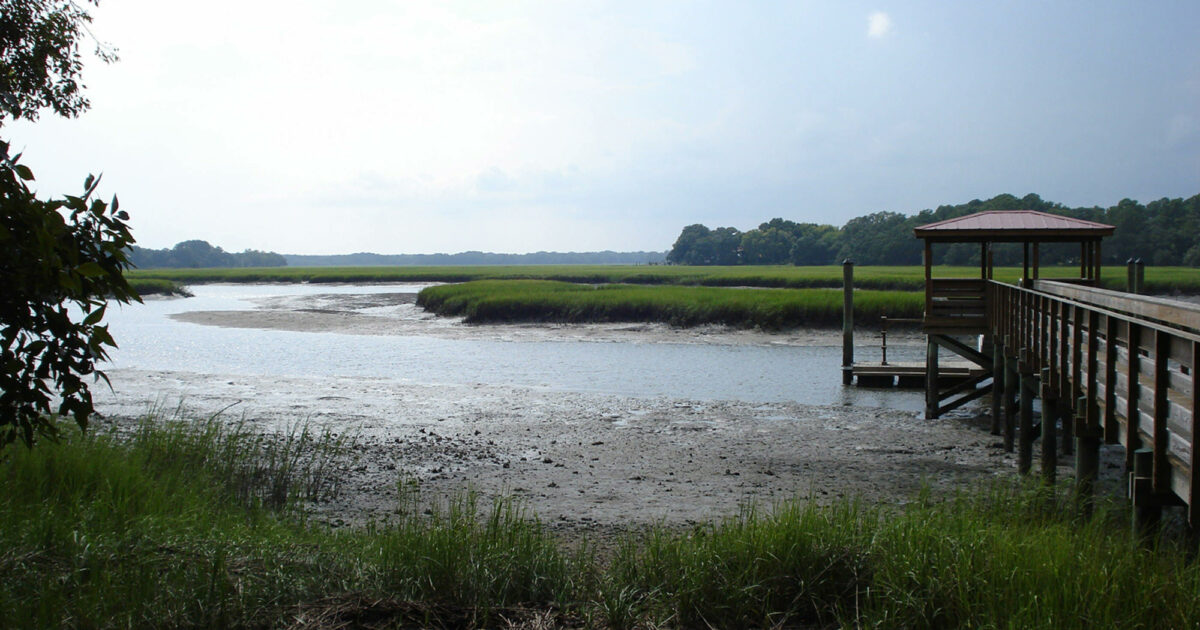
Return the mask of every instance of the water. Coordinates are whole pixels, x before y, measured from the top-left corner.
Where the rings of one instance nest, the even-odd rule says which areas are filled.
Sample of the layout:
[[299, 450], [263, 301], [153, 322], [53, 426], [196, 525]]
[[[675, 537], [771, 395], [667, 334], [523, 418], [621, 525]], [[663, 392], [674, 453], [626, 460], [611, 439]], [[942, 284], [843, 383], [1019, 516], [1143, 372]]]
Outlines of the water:
[[[924, 405], [922, 391], [846, 387], [841, 384], [841, 346], [772, 346], [770, 335], [761, 335], [761, 343], [728, 345], [672, 342], [634, 333], [619, 341], [556, 340], [551, 329], [537, 339], [504, 340], [480, 327], [469, 327], [426, 315], [413, 305], [366, 309], [372, 315], [405, 319], [404, 334], [370, 335], [218, 327], [173, 320], [169, 315], [191, 311], [256, 309], [255, 299], [326, 294], [371, 294], [415, 291], [415, 285], [330, 286], [326, 285], [200, 285], [194, 298], [161, 300], [109, 309], [108, 321], [120, 347], [112, 352], [109, 370], [125, 368], [248, 376], [300, 376], [390, 379], [406, 383], [511, 385], [560, 391], [593, 392], [640, 397], [878, 407], [920, 412]], [[889, 358], [899, 361], [918, 358], [920, 347], [889, 347]], [[864, 346], [855, 352], [863, 358], [879, 354], [877, 346]]]

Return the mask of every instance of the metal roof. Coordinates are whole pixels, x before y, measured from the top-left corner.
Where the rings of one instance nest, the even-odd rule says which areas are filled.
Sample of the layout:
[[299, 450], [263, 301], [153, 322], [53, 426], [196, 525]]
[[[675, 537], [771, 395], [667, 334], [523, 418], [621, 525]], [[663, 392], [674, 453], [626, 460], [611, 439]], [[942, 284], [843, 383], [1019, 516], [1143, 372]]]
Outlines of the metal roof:
[[1039, 242], [1096, 240], [1112, 234], [1115, 228], [1109, 225], [1029, 210], [987, 211], [925, 225], [914, 229], [915, 237], [929, 240], [965, 242]]

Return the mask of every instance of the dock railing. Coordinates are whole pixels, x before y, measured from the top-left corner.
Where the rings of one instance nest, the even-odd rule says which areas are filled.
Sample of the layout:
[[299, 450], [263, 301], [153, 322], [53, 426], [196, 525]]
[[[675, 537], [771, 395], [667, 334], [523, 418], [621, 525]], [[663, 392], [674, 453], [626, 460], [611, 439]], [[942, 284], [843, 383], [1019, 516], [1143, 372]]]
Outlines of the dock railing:
[[[1131, 471], [1130, 496], [1138, 510], [1154, 510], [1165, 505], [1187, 505], [1189, 524], [1200, 527], [1200, 449], [1194, 448], [1194, 440], [1200, 433], [1200, 414], [1196, 394], [1200, 389], [1196, 364], [1200, 357], [1200, 305], [1039, 279], [1028, 288], [992, 281], [986, 283], [987, 325], [1008, 373], [1019, 374], [1019, 385], [1005, 377], [1005, 442], [1011, 445], [1013, 397], [1033, 383], [1043, 398], [1043, 466], [1053, 466], [1053, 420], [1062, 417], [1064, 438], [1074, 435], [1079, 453], [1077, 474], [1085, 484], [1096, 476], [1100, 442], [1125, 446], [1126, 469]], [[1017, 464], [1028, 469], [1032, 438], [1026, 412], [1025, 395], [1021, 395], [1021, 447]]]

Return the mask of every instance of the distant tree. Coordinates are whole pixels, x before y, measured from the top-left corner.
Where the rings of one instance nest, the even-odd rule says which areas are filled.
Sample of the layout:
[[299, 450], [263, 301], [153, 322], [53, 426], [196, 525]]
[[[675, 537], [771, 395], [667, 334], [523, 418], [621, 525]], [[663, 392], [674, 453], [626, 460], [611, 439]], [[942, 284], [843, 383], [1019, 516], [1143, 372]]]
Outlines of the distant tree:
[[667, 255], [667, 261], [677, 264], [704, 264], [698, 261], [699, 254], [697, 250], [698, 244], [701, 240], [708, 237], [712, 230], [701, 224], [692, 224], [684, 228]]
[[741, 231], [731, 227], [720, 227], [713, 230], [698, 242], [697, 246], [699, 262], [694, 264], [711, 265], [723, 265], [727, 266], [736, 265], [741, 262]]
[[757, 229], [742, 233], [740, 246], [741, 250], [741, 262], [745, 264], [757, 265], [774, 264], [785, 264], [789, 262], [789, 257], [795, 244], [795, 238], [789, 230], [772, 227], [764, 228]]
[[892, 212], [878, 212], [853, 219], [847, 223], [843, 229], [843, 242], [839, 257], [853, 259], [857, 264], [872, 265], [904, 265], [921, 264], [921, 244], [912, 236], [912, 222], [903, 214]]
[[823, 225], [807, 223], [798, 225], [794, 244], [790, 254], [790, 259], [793, 265], [825, 265], [834, 263], [837, 253], [841, 246], [842, 235], [839, 229], [831, 225]]

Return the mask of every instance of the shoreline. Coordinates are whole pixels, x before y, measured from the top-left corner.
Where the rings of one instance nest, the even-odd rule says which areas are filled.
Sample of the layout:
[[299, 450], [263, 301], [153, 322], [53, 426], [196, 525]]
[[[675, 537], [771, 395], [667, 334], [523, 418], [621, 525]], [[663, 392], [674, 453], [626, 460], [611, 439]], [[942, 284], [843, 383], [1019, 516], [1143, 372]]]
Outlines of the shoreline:
[[[372, 380], [282, 377], [252, 383], [240, 376], [113, 370], [110, 374], [117, 392], [97, 396], [97, 407], [110, 418], [96, 425], [122, 424], [145, 413], [155, 401], [147, 401], [143, 392], [156, 391], [158, 407], [169, 410], [182, 405], [181, 418], [204, 418], [221, 411], [230, 421], [244, 420], [252, 429], [276, 434], [297, 421], [355, 438], [350, 458], [338, 463], [344, 490], [337, 500], [312, 506], [312, 518], [338, 526], [386, 520], [398, 505], [397, 483], [405, 479], [416, 481], [424, 499], [439, 501], [469, 487], [485, 500], [512, 495], [555, 531], [596, 533], [623, 531], [656, 523], [682, 527], [731, 516], [748, 503], [764, 506], [797, 496], [823, 502], [851, 495], [874, 503], [903, 504], [925, 486], [946, 493], [1014, 470], [1015, 460], [976, 418], [963, 416], [927, 421], [899, 411], [795, 404], [636, 398], [481, 385], [417, 385]], [[277, 394], [263, 397], [264, 384]]]

